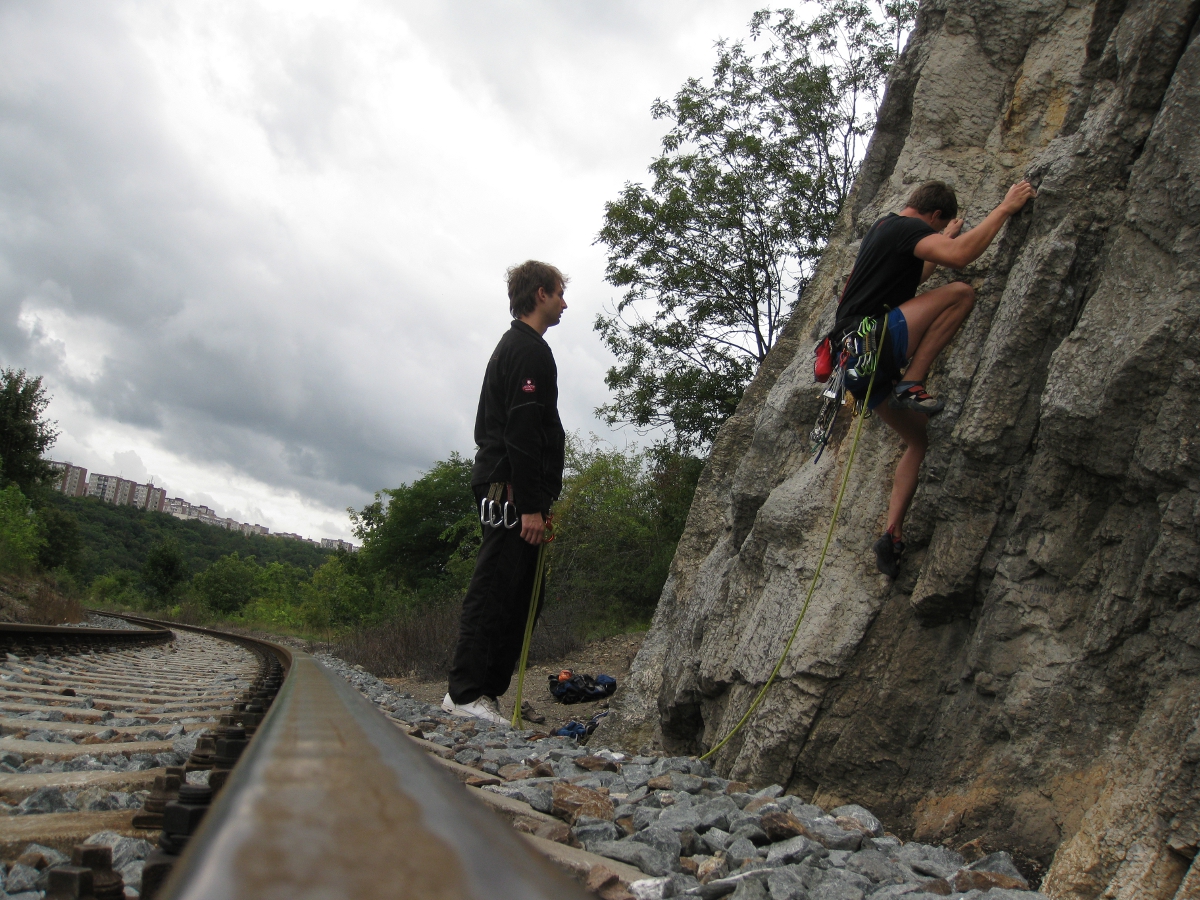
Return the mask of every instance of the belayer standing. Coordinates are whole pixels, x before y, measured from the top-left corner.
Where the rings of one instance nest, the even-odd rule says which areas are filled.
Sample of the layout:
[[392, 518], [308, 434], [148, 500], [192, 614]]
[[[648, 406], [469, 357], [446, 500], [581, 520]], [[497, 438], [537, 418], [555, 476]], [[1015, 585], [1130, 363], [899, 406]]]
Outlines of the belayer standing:
[[[903, 521], [917, 487], [919, 469], [927, 450], [927, 418], [943, 410], [944, 401], [928, 395], [923, 384], [935, 359], [954, 337], [974, 305], [974, 289], [960, 280], [914, 296], [918, 286], [931, 276], [937, 264], [960, 270], [983, 254], [1007, 219], [1037, 194], [1026, 180], [1012, 186], [1001, 203], [977, 226], [962, 235], [955, 191], [943, 182], [931, 181], [914, 190], [900, 214], [891, 213], [876, 221], [865, 235], [839, 304], [832, 339], [835, 347], [867, 317], [877, 319], [887, 315], [886, 335], [880, 348], [874, 386], [865, 402], [899, 435], [906, 448], [898, 464], [891, 493], [886, 530], [873, 546], [879, 571], [895, 579], [904, 547], [902, 536]], [[852, 389], [859, 401], [865, 398]]]
[[557, 409], [557, 368], [550, 348], [543, 338], [547, 329], [557, 324], [567, 306], [564, 297], [566, 279], [556, 267], [532, 259], [508, 270], [507, 288], [513, 322], [489, 359], [479, 400], [475, 430], [477, 449], [471, 480], [477, 509], [482, 509], [483, 538], [470, 584], [464, 599], [458, 639], [442, 708], [451, 713], [504, 724], [496, 699], [507, 690], [521, 650], [539, 553], [551, 504], [561, 493], [566, 438]]

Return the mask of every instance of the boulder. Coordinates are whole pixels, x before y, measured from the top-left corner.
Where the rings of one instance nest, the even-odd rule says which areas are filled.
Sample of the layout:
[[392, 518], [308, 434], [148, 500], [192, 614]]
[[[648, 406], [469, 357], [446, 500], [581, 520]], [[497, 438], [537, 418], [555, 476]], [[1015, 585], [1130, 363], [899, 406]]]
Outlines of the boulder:
[[611, 821], [614, 816], [614, 806], [606, 791], [599, 790], [561, 782], [554, 782], [552, 789], [552, 810], [545, 810], [573, 823], [579, 815]]
[[678, 859], [654, 848], [647, 844], [634, 841], [631, 837], [618, 841], [597, 843], [589, 848], [590, 852], [626, 863], [636, 867], [648, 875], [655, 876], [663, 876], [668, 875], [679, 868]]

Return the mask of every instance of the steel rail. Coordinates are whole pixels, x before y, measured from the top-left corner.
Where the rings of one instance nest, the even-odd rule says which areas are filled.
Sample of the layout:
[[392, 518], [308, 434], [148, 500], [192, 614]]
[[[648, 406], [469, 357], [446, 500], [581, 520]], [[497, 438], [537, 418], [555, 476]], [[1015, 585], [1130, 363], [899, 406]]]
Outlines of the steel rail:
[[[282, 900], [356, 898], [408, 898], [426, 900], [584, 900], [584, 890], [526, 844], [500, 817], [469, 796], [461, 784], [432, 762], [404, 733], [342, 678], [328, 671], [309, 654], [265, 640], [169, 622], [170, 627], [198, 631], [275, 654], [287, 674], [266, 715], [157, 895], [158, 900]], [[168, 625], [143, 617], [122, 616], [140, 624]]]
[[0, 623], [0, 652], [10, 652], [15, 649], [74, 648], [99, 645], [155, 643], [172, 640], [173, 634], [162, 623], [146, 621], [146, 628], [134, 630], [20, 624], [16, 623]]

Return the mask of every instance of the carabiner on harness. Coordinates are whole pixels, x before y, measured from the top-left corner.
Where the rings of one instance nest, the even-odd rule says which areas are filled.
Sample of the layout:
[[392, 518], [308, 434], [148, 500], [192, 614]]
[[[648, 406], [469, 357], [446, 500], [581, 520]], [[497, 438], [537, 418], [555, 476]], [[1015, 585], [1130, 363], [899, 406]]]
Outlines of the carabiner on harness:
[[[521, 520], [514, 503], [506, 500], [503, 504], [502, 513], [502, 521], [504, 529], [512, 530], [520, 525]], [[510, 522], [509, 515], [511, 509], [513, 519]]]
[[870, 416], [865, 396], [873, 387], [880, 358], [880, 351], [887, 329], [885, 312], [882, 318], [864, 317], [855, 329], [843, 335], [837, 361], [826, 388], [822, 392], [823, 403], [814, 426], [809, 435], [810, 450], [814, 455], [814, 463], [818, 461], [830, 439], [840, 409], [847, 393], [865, 395], [863, 400], [855, 399], [852, 405], [852, 415]]
[[815, 424], [809, 435], [810, 445], [810, 452], [814, 453], [813, 463], [818, 462], [832, 434], [837, 417], [844, 400], [846, 365], [848, 354], [844, 351], [839, 353], [838, 360], [826, 388], [822, 393], [823, 403]]
[[506, 527], [511, 529], [514, 525], [509, 525], [507, 521], [507, 507], [511, 504], [504, 498], [509, 485], [503, 483], [494, 483], [489, 486], [488, 494], [480, 502], [480, 521], [482, 525], [494, 528]]

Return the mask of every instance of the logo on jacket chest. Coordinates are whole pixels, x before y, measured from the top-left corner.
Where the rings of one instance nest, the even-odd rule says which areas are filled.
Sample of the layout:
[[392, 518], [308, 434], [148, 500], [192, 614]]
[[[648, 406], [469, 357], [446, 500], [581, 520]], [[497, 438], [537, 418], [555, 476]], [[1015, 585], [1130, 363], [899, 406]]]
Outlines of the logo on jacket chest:
[[525, 379], [521, 387], [522, 392], [533, 393], [537, 391], [536, 385], [533, 379]]

